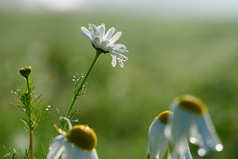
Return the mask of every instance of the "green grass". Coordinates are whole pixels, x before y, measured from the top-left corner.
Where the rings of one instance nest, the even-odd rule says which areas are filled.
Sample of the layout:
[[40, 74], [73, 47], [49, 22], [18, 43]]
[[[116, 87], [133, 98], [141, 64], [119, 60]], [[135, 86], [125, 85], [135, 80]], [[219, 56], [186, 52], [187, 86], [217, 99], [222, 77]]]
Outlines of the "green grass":
[[[130, 52], [127, 55], [129, 59], [125, 64], [125, 68], [121, 69], [118, 65], [115, 69], [111, 67], [111, 57], [107, 54], [100, 57], [87, 83], [88, 93], [80, 98], [76, 105], [79, 110], [79, 123], [87, 124], [94, 129], [98, 137], [97, 151], [100, 158], [111, 158], [115, 159], [128, 158], [145, 158], [146, 154], [148, 138], [148, 129], [155, 116], [167, 109], [174, 97], [184, 94], [192, 94], [201, 98], [207, 106], [217, 131], [224, 145], [224, 150], [220, 153], [211, 153], [207, 158], [225, 159], [230, 158], [236, 158], [236, 145], [238, 141], [237, 109], [238, 79], [237, 69], [238, 51], [238, 22], [232, 21], [201, 21], [148, 19], [116, 17], [102, 15], [38, 14], [33, 15], [23, 14], [2, 14], [0, 16], [1, 21], [0, 26], [0, 99], [1, 103], [0, 110], [0, 144], [10, 147], [24, 146], [24, 141], [28, 142], [28, 137], [19, 119], [25, 117], [11, 103], [15, 102], [14, 96], [9, 92], [16, 89], [23, 81], [18, 72], [21, 66], [32, 65], [37, 95], [43, 94], [45, 104], [53, 105], [60, 110], [60, 115], [64, 115], [71, 101], [73, 90], [72, 76], [76, 73], [85, 73], [93, 58], [95, 51], [87, 39], [79, 34], [81, 26], [85, 26], [89, 23], [99, 24], [103, 22], [107, 28], [113, 26], [124, 33], [118, 42], [125, 44]], [[40, 159], [41, 143], [47, 150], [49, 137], [57, 135], [51, 124], [58, 122], [57, 110], [52, 110], [48, 118], [41, 122], [34, 135], [36, 141], [35, 156]], [[1, 158], [4, 153], [3, 148], [0, 148]], [[194, 155], [196, 150], [192, 149]], [[198, 158], [195, 154], [194, 158]]]

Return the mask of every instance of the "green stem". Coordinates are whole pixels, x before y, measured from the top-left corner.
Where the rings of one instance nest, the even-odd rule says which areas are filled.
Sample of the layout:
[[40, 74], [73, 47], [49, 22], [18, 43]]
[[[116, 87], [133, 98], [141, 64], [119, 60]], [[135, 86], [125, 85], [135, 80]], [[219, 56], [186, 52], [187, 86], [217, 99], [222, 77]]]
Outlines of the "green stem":
[[33, 112], [32, 101], [32, 92], [29, 80], [29, 78], [30, 77], [26, 78], [28, 93], [28, 110], [29, 110], [28, 114], [29, 120], [29, 130], [30, 128], [29, 132], [30, 130], [29, 137], [29, 143], [30, 159], [33, 159], [34, 158], [33, 149], [33, 127], [32, 123], [31, 119], [32, 121], [31, 117]]
[[30, 147], [29, 145], [30, 153], [30, 159], [33, 159], [34, 158], [33, 151], [33, 131], [30, 131]]
[[[84, 85], [88, 77], [98, 58], [101, 53], [100, 51], [97, 51], [95, 56], [88, 70], [88, 71], [83, 79], [83, 80], [79, 87], [75, 92], [70, 105], [65, 116], [67, 118], [69, 118], [70, 115], [77, 100], [79, 96], [79, 94], [83, 88]], [[63, 130], [65, 130], [65, 126], [66, 122], [63, 122]]]

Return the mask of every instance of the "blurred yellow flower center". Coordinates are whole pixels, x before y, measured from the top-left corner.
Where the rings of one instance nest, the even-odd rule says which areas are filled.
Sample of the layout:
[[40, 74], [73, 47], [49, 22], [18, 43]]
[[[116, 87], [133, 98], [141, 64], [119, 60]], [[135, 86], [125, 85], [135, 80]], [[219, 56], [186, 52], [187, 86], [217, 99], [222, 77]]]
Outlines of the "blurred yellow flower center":
[[82, 149], [91, 151], [92, 149], [96, 147], [97, 142], [97, 138], [95, 133], [94, 130], [85, 125], [75, 125], [77, 126], [73, 126], [72, 129], [69, 130], [66, 135], [67, 140]]
[[191, 95], [185, 95], [181, 97], [178, 100], [178, 102], [179, 106], [187, 110], [198, 114], [202, 114], [207, 111], [207, 109], [204, 103], [198, 98]]
[[165, 111], [161, 113], [157, 116], [157, 119], [161, 121], [163, 124], [167, 124], [169, 119], [169, 115], [173, 114], [172, 113], [172, 112], [168, 110], [166, 111]]

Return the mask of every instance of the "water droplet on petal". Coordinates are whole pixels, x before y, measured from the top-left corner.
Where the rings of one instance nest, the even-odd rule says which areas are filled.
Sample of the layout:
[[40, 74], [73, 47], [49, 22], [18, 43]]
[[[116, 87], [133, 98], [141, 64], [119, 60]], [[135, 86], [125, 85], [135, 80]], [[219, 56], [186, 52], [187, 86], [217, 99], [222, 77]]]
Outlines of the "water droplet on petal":
[[207, 151], [203, 148], [200, 148], [198, 151], [198, 155], [201, 156], [205, 156], [206, 152]]
[[216, 151], [217, 151], [219, 152], [223, 150], [223, 145], [219, 144], [218, 143], [215, 147]]
[[196, 138], [192, 137], [191, 139], [190, 137], [190, 141], [193, 145], [194, 144], [197, 142]]

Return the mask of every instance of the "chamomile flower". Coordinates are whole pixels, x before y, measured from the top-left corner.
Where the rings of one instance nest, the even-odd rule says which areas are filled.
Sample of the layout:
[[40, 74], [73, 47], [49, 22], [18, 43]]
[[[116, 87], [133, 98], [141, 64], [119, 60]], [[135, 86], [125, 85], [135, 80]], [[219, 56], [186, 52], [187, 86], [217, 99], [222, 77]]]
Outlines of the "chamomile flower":
[[123, 62], [127, 60], [129, 59], [125, 56], [120, 53], [127, 53], [128, 51], [126, 48], [126, 46], [122, 44], [115, 44], [116, 41], [121, 37], [122, 33], [123, 32], [117, 32], [114, 36], [115, 29], [116, 28], [112, 27], [105, 33], [105, 24], [102, 24], [97, 26], [93, 24], [89, 24], [89, 29], [82, 27], [81, 28], [82, 33], [80, 33], [89, 39], [93, 46], [96, 50], [102, 53], [110, 53], [112, 57], [112, 66], [115, 67], [116, 65], [116, 60], [118, 60], [120, 66], [123, 67], [125, 67], [124, 66]]
[[70, 129], [67, 133], [63, 131], [58, 128], [57, 127], [58, 131], [61, 135], [56, 136], [53, 140], [49, 148], [49, 152], [47, 156], [47, 159], [56, 159], [60, 158], [60, 156], [64, 159], [98, 159], [98, 156], [95, 148], [97, 143], [97, 138], [95, 133], [94, 130], [85, 125], [76, 125], [72, 127], [71, 128], [71, 123], [70, 125]]
[[164, 132], [166, 124], [168, 123], [169, 115], [173, 113], [170, 111], [165, 111], [161, 113], [155, 118], [150, 126], [149, 131], [149, 135], [148, 152], [149, 156], [150, 154], [150, 159], [158, 159], [163, 158], [167, 151], [169, 146], [169, 142], [165, 136], [164, 137]]
[[168, 110], [161, 113], [155, 118], [151, 125], [149, 129], [149, 136], [148, 151], [149, 159], [163, 159], [167, 156], [168, 159], [174, 159], [179, 158], [188, 159], [192, 159], [190, 151], [188, 146], [187, 144], [186, 150], [184, 153], [180, 153], [175, 150], [172, 150], [173, 145], [171, 144], [169, 140], [165, 135], [164, 131], [165, 131], [166, 126], [171, 119], [173, 115], [173, 113], [172, 112]]
[[209, 115], [207, 108], [203, 102], [199, 99], [193, 96], [189, 95], [185, 95], [175, 99], [171, 106], [171, 111], [173, 111], [173, 117], [170, 121], [165, 130], [165, 134], [168, 138], [176, 144], [175, 149], [179, 152], [185, 152], [187, 147], [187, 140], [190, 140], [191, 143], [196, 144], [200, 147], [197, 153], [201, 156], [203, 156], [212, 149], [218, 151], [222, 151], [223, 147], [218, 137]]

